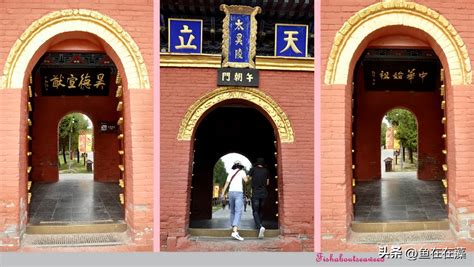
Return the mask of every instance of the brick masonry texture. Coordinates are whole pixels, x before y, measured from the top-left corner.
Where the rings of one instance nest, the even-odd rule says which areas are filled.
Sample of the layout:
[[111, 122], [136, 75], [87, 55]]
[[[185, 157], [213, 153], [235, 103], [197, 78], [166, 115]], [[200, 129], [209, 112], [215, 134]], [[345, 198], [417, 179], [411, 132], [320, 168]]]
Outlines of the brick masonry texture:
[[[350, 181], [352, 177], [351, 163], [351, 85], [323, 85], [321, 89], [321, 127], [322, 131], [321, 150], [321, 189], [322, 251], [348, 250], [353, 251], [377, 251], [377, 246], [351, 244], [347, 242], [348, 235], [352, 218], [351, 187]], [[474, 249], [474, 238], [472, 227], [474, 220], [474, 169], [472, 163], [474, 159], [474, 147], [472, 133], [474, 117], [473, 101], [474, 97], [474, 86], [470, 85], [456, 86], [451, 86], [447, 77], [446, 105], [447, 119], [448, 181], [449, 219], [458, 239], [449, 246], [466, 246], [470, 251]], [[321, 74], [323, 82], [328, 58], [336, 33], [353, 14], [378, 1], [330, 1], [324, 0], [321, 4]], [[474, 10], [470, 1], [445, 1], [415, 1], [440, 13], [452, 24], [464, 41], [473, 66], [474, 52], [474, 30], [472, 26], [474, 15]], [[441, 63], [446, 66], [444, 55], [440, 55]]]
[[295, 142], [290, 144], [282, 144], [280, 153], [282, 170], [279, 185], [280, 198], [279, 213], [280, 227], [282, 239], [271, 241], [253, 243], [247, 247], [247, 242], [236, 246], [231, 244], [223, 243], [194, 242], [188, 239], [186, 230], [189, 224], [189, 201], [191, 181], [189, 177], [192, 146], [191, 141], [178, 141], [177, 136], [180, 123], [188, 108], [202, 96], [216, 88], [217, 69], [170, 68], [161, 68], [160, 72], [161, 116], [161, 195], [161, 249], [167, 251], [254, 250], [305, 251], [313, 251], [313, 191], [314, 185], [313, 154], [313, 72], [260, 71], [260, 90], [269, 95], [279, 104], [290, 120], [295, 134]]
[[[126, 220], [129, 226], [129, 232], [132, 242], [126, 246], [101, 248], [100, 251], [151, 251], [153, 235], [153, 123], [152, 100], [153, 90], [138, 90], [124, 86], [125, 154], [126, 190]], [[26, 121], [27, 117], [26, 102], [26, 89], [8, 88], [0, 91], [0, 160], [0, 251], [14, 251], [19, 249], [21, 237], [26, 225], [26, 193], [26, 164]], [[115, 20], [128, 33], [138, 46], [145, 62], [152, 87], [153, 85], [153, 1], [149, 0], [126, 1], [122, 0], [74, 1], [23, 1], [2, 1], [0, 5], [0, 66], [2, 71], [9, 53], [15, 42], [28, 27], [34, 21], [54, 11], [65, 9], [88, 9], [97, 11]], [[29, 64], [30, 70], [38, 58], [34, 58]], [[85, 251], [95, 250], [90, 248], [74, 249]]]

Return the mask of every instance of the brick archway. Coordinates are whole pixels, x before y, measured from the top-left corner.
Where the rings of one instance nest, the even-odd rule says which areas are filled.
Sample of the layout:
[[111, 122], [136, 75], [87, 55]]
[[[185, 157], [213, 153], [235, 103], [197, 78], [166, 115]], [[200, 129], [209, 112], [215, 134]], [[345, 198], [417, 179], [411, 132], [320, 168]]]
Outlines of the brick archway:
[[[112, 109], [121, 115], [120, 120], [112, 120], [123, 127], [123, 134], [113, 138], [114, 141], [123, 140], [122, 148], [118, 151], [122, 161], [120, 165], [110, 164], [109, 167], [122, 174], [125, 191], [119, 196], [124, 204], [125, 216], [129, 237], [133, 241], [129, 246], [141, 246], [151, 249], [152, 231], [152, 212], [153, 204], [149, 201], [151, 192], [145, 193], [134, 188], [143, 184], [151, 185], [153, 177], [152, 154], [143, 151], [149, 149], [151, 141], [137, 144], [136, 139], [145, 137], [152, 141], [152, 120], [142, 120], [152, 108], [151, 87], [146, 65], [138, 46], [132, 38], [115, 20], [96, 11], [81, 9], [66, 9], [52, 12], [33, 22], [16, 41], [10, 50], [0, 77], [0, 92], [18, 97], [17, 102], [13, 102], [10, 116], [18, 116], [10, 127], [20, 132], [13, 145], [20, 153], [10, 161], [19, 166], [10, 180], [18, 187], [12, 197], [11, 216], [17, 230], [12, 237], [15, 248], [20, 246], [28, 221], [28, 204], [31, 198], [28, 185], [29, 177], [35, 169], [30, 165], [33, 152], [28, 150], [33, 138], [28, 132], [32, 125], [31, 121], [34, 109], [30, 107], [31, 91], [28, 87], [32, 78], [31, 74], [36, 63], [50, 48], [64, 40], [71, 40], [78, 37], [98, 48], [84, 51], [97, 51], [106, 53], [116, 65], [119, 75], [120, 95], [115, 95], [114, 100], [121, 102], [120, 108], [114, 101]], [[131, 127], [133, 121], [134, 125], [146, 125], [146, 127]], [[134, 160], [134, 157], [140, 157], [140, 161]], [[134, 206], [142, 206], [139, 211]], [[137, 217], [143, 218], [137, 221]], [[114, 179], [119, 177], [115, 174]]]
[[248, 101], [262, 108], [272, 120], [278, 132], [280, 141], [283, 143], [292, 143], [294, 140], [294, 132], [289, 119], [282, 109], [272, 98], [261, 91], [252, 88], [230, 87], [221, 87], [203, 96], [187, 109], [188, 110], [181, 122], [177, 138], [179, 140], [190, 140], [200, 118], [210, 109], [217, 104], [230, 99], [240, 99]]
[[[445, 118], [435, 121], [438, 126], [444, 122], [445, 132], [442, 136], [436, 136], [437, 140], [443, 140], [446, 146], [442, 153], [446, 155], [445, 162], [440, 167], [445, 172], [447, 184], [448, 219], [453, 229], [459, 229], [461, 216], [459, 210], [459, 199], [456, 192], [460, 188], [456, 183], [459, 168], [456, 161], [460, 154], [456, 140], [455, 123], [461, 121], [455, 113], [460, 104], [455, 98], [456, 90], [461, 93], [470, 90], [472, 85], [472, 73], [470, 60], [466, 46], [454, 27], [445, 17], [425, 6], [402, 0], [387, 0], [365, 7], [347, 19], [335, 34], [326, 63], [325, 79], [322, 85], [322, 128], [326, 129], [322, 134], [322, 206], [338, 205], [339, 210], [336, 216], [322, 213], [322, 225], [323, 247], [328, 248], [336, 243], [347, 248], [351, 246], [350, 242], [336, 242], [335, 240], [347, 239], [350, 235], [354, 207], [351, 200], [352, 192], [352, 181], [354, 170], [359, 169], [353, 159], [353, 136], [359, 136], [353, 130], [353, 93], [357, 62], [371, 42], [377, 38], [403, 34], [417, 39], [422, 36], [428, 47], [432, 49], [439, 59], [444, 70], [444, 86], [442, 90], [446, 95], [445, 110]], [[334, 200], [327, 200], [334, 196], [337, 190], [338, 197]], [[439, 102], [434, 109], [441, 110]]]
[[462, 39], [448, 20], [437, 12], [425, 6], [412, 2], [408, 2], [404, 0], [390, 0], [388, 1], [379, 2], [359, 11], [346, 21], [336, 34], [328, 60], [325, 76], [325, 84], [329, 85], [338, 84], [350, 84], [351, 69], [354, 65], [354, 56], [357, 50], [360, 50], [359, 46], [371, 33], [388, 26], [404, 26], [418, 29], [430, 35], [433, 40], [436, 40], [446, 58], [452, 85], [466, 85], [472, 83], [472, 72], [469, 55]]
[[26, 29], [20, 38], [16, 41], [9, 54], [4, 67], [2, 76], [0, 76], [0, 89], [7, 88], [22, 88], [25, 81], [25, 74], [31, 59], [43, 44], [54, 36], [68, 32], [87, 32], [99, 37], [107, 43], [117, 55], [123, 67], [127, 83], [127, 88], [140, 89], [150, 89], [150, 84], [146, 66], [138, 46], [132, 39], [128, 33], [113, 19], [105, 15], [98, 12], [84, 9], [67, 9], [50, 13], [35, 21]]

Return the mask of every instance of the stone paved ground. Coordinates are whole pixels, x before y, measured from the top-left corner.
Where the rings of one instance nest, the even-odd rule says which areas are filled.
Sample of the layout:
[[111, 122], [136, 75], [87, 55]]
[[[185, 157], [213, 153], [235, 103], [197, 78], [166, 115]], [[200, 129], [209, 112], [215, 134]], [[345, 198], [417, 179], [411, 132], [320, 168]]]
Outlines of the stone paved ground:
[[49, 223], [57, 223], [61, 222], [69, 224], [77, 224], [99, 222], [110, 222], [124, 219], [124, 209], [119, 200], [119, 194], [122, 190], [117, 183], [109, 183], [93, 182], [93, 174], [61, 174], [58, 182], [54, 183], [33, 183], [31, 204], [29, 207], [29, 223], [35, 225]]
[[[382, 167], [382, 179], [378, 181], [364, 182], [359, 182], [356, 186], [354, 190], [357, 196], [357, 201], [354, 207], [355, 221], [402, 221], [413, 220], [417, 221], [436, 220], [447, 219], [447, 214], [446, 207], [443, 200], [442, 195], [445, 191], [441, 181], [426, 181], [418, 180], [415, 172], [385, 172]], [[393, 155], [393, 150], [382, 150], [382, 159]]]
[[[224, 209], [220, 209], [214, 212], [211, 220], [199, 220], [191, 221], [191, 228], [214, 228], [219, 229], [226, 228], [230, 228], [230, 210], [228, 204]], [[246, 212], [242, 212], [241, 223], [241, 229], [255, 229], [255, 224], [253, 218], [251, 205], [247, 205], [247, 209]], [[274, 229], [278, 228], [277, 222], [264, 221], [264, 226], [269, 229]]]

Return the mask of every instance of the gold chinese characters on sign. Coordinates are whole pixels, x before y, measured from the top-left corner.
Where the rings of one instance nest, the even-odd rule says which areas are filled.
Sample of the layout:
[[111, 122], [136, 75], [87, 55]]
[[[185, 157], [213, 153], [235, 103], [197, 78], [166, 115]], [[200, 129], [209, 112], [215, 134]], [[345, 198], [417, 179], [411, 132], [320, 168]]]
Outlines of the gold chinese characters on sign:
[[[96, 75], [95, 83], [92, 83], [91, 77], [88, 73], [84, 73], [77, 77], [73, 74], [68, 74], [71, 76], [65, 79], [63, 74], [52, 75], [51, 80], [49, 76], [44, 76], [46, 83], [49, 83], [49, 86], [57, 90], [61, 87], [66, 87], [69, 89], [79, 88], [80, 89], [91, 89], [91, 87], [96, 87], [94, 88], [103, 90], [105, 85], [104, 79], [105, 73], [100, 73]], [[62, 82], [67, 81], [67, 86]]]
[[197, 54], [202, 53], [202, 36], [203, 20], [194, 19], [168, 18], [168, 51], [174, 53]]
[[110, 82], [110, 69], [102, 68], [104, 69], [41, 69], [42, 85], [42, 93], [44, 96], [75, 95], [99, 95], [103, 96], [108, 95]]
[[421, 71], [417, 72], [415, 67], [410, 69], [406, 69], [408, 70], [406, 72], [399, 70], [401, 71], [391, 71], [393, 72], [381, 70], [379, 71], [372, 70], [371, 72], [372, 78], [372, 85], [376, 85], [376, 80], [405, 80], [409, 81], [410, 84], [414, 84], [413, 83], [415, 79], [420, 79], [421, 83], [425, 83], [425, 79], [428, 75], [428, 73], [424, 71]]

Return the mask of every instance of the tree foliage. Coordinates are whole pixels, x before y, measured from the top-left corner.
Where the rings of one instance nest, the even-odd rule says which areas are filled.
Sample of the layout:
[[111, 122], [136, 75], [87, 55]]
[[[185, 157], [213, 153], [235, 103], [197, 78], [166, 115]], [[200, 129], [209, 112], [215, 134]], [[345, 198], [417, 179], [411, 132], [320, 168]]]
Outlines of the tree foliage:
[[59, 125], [59, 129], [58, 133], [59, 137], [59, 149], [64, 150], [69, 150], [69, 140], [71, 140], [71, 147], [70, 145], [72, 151], [76, 151], [78, 148], [78, 143], [79, 131], [88, 129], [88, 121], [85, 119], [83, 114], [79, 113], [72, 113], [63, 117]]
[[222, 187], [223, 187], [228, 176], [228, 174], [226, 170], [224, 162], [223, 163], [222, 159], [219, 159], [217, 163], [215, 164], [213, 172], [213, 180], [215, 184], [219, 184], [221, 188]]
[[381, 127], [381, 134], [380, 138], [381, 142], [381, 146], [385, 147], [386, 143], [386, 134], [387, 128], [388, 128], [386, 123], [384, 122], [382, 122]]
[[416, 120], [414, 116], [410, 111], [403, 109], [394, 109], [387, 113], [386, 118], [391, 125], [394, 126], [396, 131], [395, 136], [400, 142], [403, 147], [407, 148], [412, 151], [417, 151], [417, 125]]

